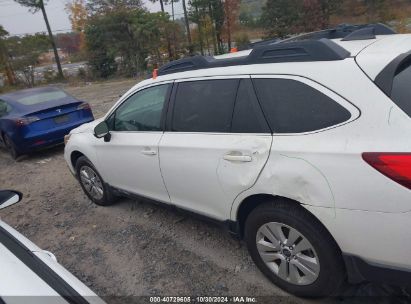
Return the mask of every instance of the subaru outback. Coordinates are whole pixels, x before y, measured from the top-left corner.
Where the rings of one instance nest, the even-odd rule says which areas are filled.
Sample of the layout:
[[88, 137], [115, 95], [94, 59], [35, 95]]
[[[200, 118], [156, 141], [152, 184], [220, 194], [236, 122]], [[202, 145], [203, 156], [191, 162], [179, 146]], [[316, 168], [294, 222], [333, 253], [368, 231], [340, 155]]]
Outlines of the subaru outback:
[[162, 66], [152, 78], [140, 82], [126, 93], [103, 118], [76, 128], [66, 137], [65, 158], [69, 167], [90, 199], [99, 205], [109, 205], [120, 195], [145, 197], [209, 217], [224, 224], [233, 233], [245, 240], [252, 259], [265, 276], [284, 290], [299, 296], [321, 296], [335, 294], [345, 282], [386, 281], [392, 284], [410, 284], [411, 280], [411, 99], [411, 34], [398, 34], [380, 24], [357, 26], [345, 26], [295, 37], [281, 41], [267, 41], [238, 52], [214, 57], [195, 56], [174, 61]]

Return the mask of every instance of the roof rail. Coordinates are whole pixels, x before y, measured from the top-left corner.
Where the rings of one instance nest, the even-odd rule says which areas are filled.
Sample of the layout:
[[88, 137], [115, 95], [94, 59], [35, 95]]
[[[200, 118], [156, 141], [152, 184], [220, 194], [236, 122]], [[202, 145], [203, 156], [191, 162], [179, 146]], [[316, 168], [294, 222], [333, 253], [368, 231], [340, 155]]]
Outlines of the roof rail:
[[369, 39], [374, 39], [376, 35], [387, 35], [396, 34], [396, 32], [388, 26], [381, 23], [374, 24], [362, 24], [358, 25], [342, 24], [337, 26], [337, 27], [320, 31], [308, 33], [289, 38], [281, 41], [280, 43], [288, 42], [292, 41], [311, 40], [316, 40], [325, 38], [328, 39], [342, 39], [344, 41], [358, 40]]
[[240, 47], [239, 50], [243, 50], [252, 49], [259, 46], [276, 43], [282, 43], [306, 40], [333, 39], [342, 39], [342, 41], [362, 40], [371, 39], [375, 39], [375, 35], [387, 35], [396, 34], [396, 32], [391, 28], [381, 23], [377, 23], [375, 24], [362, 24], [358, 25], [344, 24], [339, 25], [334, 28], [313, 32], [303, 34], [287, 38], [282, 40], [278, 38], [273, 38], [259, 41]]
[[276, 43], [280, 42], [282, 40], [279, 38], [273, 38], [271, 39], [263, 40], [255, 42], [252, 42], [243, 46], [238, 47], [239, 50], [246, 50], [254, 48], [259, 46]]
[[275, 43], [258, 46], [252, 49], [248, 56], [235, 57], [224, 59], [216, 59], [210, 56], [196, 56], [180, 59], [166, 64], [158, 69], [158, 76], [172, 73], [209, 68], [243, 65], [270, 63], [291, 62], [326, 61], [342, 60], [350, 56], [350, 53], [342, 47], [328, 39], [297, 41], [282, 43]]
[[346, 36], [341, 40], [343, 41], [361, 40], [370, 39], [375, 39], [377, 34], [378, 35], [389, 35], [396, 34], [396, 33], [393, 29], [383, 24], [379, 23], [377, 24], [367, 25], [363, 27], [361, 27], [357, 29], [350, 34]]

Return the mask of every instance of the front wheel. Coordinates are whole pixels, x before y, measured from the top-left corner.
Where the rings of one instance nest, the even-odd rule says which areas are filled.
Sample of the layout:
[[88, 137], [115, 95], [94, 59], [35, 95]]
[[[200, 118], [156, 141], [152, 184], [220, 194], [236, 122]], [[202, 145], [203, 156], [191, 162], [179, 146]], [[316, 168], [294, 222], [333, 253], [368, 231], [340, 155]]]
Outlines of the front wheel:
[[88, 158], [82, 156], [77, 160], [76, 165], [76, 171], [79, 182], [82, 188], [85, 193], [95, 204], [103, 206], [107, 206], [113, 204], [116, 200], [116, 198], [111, 191], [108, 185], [104, 181], [94, 166]]
[[337, 245], [322, 225], [310, 214], [301, 207], [286, 201], [279, 200], [258, 206], [248, 217], [245, 224], [245, 239], [251, 256], [258, 267], [272, 282], [281, 288], [297, 296], [314, 297], [335, 295], [343, 284], [345, 279], [345, 271], [341, 255]]

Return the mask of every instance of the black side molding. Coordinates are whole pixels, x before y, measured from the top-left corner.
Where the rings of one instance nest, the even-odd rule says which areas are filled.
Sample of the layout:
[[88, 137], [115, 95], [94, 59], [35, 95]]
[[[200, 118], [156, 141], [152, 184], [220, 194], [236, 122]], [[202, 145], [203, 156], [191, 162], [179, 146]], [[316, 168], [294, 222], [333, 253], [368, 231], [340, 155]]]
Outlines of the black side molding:
[[240, 225], [238, 221], [227, 220], [224, 222], [224, 226], [225, 228], [234, 239], [241, 240], [243, 239], [243, 234], [242, 236]]
[[373, 265], [366, 262], [362, 259], [353, 255], [343, 254], [343, 257], [345, 264], [348, 276], [348, 282], [355, 284], [365, 281], [383, 283], [400, 286], [407, 287], [411, 287], [411, 271], [404, 270], [391, 268], [379, 265]]
[[183, 214], [200, 220], [221, 228], [226, 232], [228, 232], [231, 237], [238, 240], [242, 239], [242, 236], [240, 232], [240, 227], [238, 221], [227, 220], [223, 221], [219, 220], [185, 209], [179, 207], [175, 205], [170, 204], [154, 200], [153, 199], [134, 194], [124, 190], [116, 188], [108, 184], [106, 184], [111, 190], [111, 191], [117, 195], [127, 197], [131, 199], [142, 200], [146, 201], [149, 203], [160, 206], [168, 210], [172, 210]]
[[36, 274], [70, 304], [88, 304], [89, 302], [82, 296], [39, 258], [34, 254], [24, 245], [12, 235], [7, 230], [0, 226], [0, 243], [2, 244], [10, 251], [21, 261]]
[[332, 41], [327, 39], [322, 39], [318, 40], [310, 40], [286, 42], [276, 43], [272, 43], [255, 47], [248, 56], [236, 57], [225, 59], [218, 59], [208, 56], [194, 56], [173, 61], [162, 66], [158, 71], [158, 75], [164, 75], [179, 72], [202, 69], [231, 66], [270, 63], [293, 62], [328, 61], [339, 60], [343, 60], [350, 57], [350, 53], [345, 49]]
[[401, 54], [390, 62], [377, 76], [374, 81], [377, 86], [388, 96], [390, 97], [392, 92], [393, 80], [396, 75], [404, 69], [411, 64], [411, 51]]
[[23, 194], [21, 192], [14, 190], [0, 190], [0, 205], [2, 204], [10, 198], [10, 194], [14, 192], [16, 194], [19, 196], [19, 200], [21, 200], [23, 198]]

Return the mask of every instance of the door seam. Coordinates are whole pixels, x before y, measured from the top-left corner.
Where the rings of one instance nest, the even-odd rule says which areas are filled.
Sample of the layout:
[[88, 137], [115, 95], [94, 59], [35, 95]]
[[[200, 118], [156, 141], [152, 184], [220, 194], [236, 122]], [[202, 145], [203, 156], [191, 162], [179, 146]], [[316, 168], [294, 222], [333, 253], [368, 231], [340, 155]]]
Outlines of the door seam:
[[160, 174], [162, 178], [163, 184], [166, 190], [167, 194], [169, 198], [169, 203], [172, 204], [171, 199], [171, 197], [166, 185], [165, 180], [163, 176], [163, 173], [161, 167], [161, 157], [160, 148], [160, 144], [164, 135], [165, 135], [165, 132], [163, 132], [157, 144], [158, 156], [158, 161], [160, 172]]

